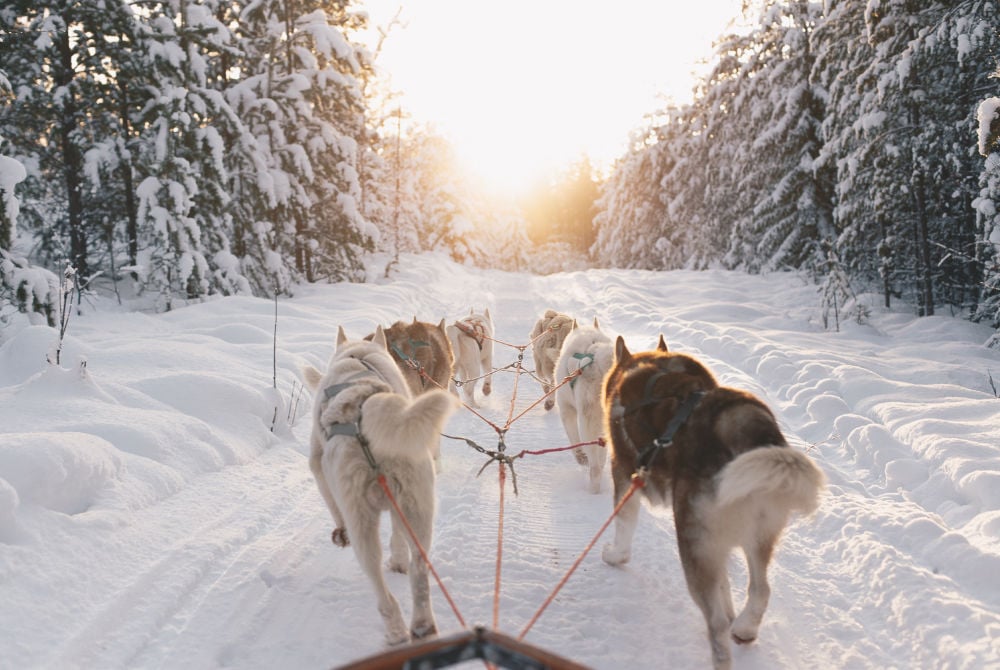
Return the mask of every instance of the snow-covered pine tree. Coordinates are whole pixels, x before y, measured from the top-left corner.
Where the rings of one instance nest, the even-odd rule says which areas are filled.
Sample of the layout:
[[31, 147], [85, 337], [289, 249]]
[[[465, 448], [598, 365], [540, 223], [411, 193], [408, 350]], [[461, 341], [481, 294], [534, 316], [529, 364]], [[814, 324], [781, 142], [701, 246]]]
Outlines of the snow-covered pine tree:
[[678, 239], [683, 237], [683, 223], [679, 225], [668, 217], [664, 196], [663, 178], [681, 160], [683, 140], [687, 138], [682, 107], [669, 107], [660, 114], [656, 122], [646, 129], [635, 133], [627, 153], [614, 164], [611, 173], [602, 185], [594, 217], [595, 240], [591, 249], [591, 256], [597, 263], [615, 267], [661, 269], [681, 267], [684, 263], [683, 251], [678, 244]]
[[254, 42], [246, 76], [255, 96], [249, 103], [258, 106], [252, 130], [268, 156], [275, 205], [270, 211], [269, 235], [279, 256], [294, 260], [295, 274], [307, 280], [357, 280], [363, 276], [361, 255], [372, 248], [377, 231], [364, 217], [361, 208], [361, 187], [357, 164], [359, 143], [367, 141], [363, 98], [359, 77], [371, 64], [367, 51], [350, 40], [350, 34], [361, 26], [360, 19], [349, 11], [349, 1], [322, 2], [318, 0], [252, 0], [242, 10], [243, 30]]
[[873, 60], [862, 79], [874, 88], [859, 116], [871, 122], [863, 130], [864, 149], [853, 156], [862, 170], [872, 170], [870, 192], [876, 211], [892, 213], [885, 223], [870, 218], [853, 220], [857, 238], [871, 240], [861, 251], [872, 257], [878, 254], [880, 240], [891, 240], [898, 267], [910, 286], [919, 314], [930, 315], [941, 302], [972, 309], [976, 292], [969, 293], [979, 269], [975, 261], [976, 225], [972, 207], [980, 166], [974, 162], [969, 135], [974, 122], [976, 92], [985, 82], [985, 74], [973, 62], [963, 62], [970, 49], [977, 49], [994, 42], [996, 30], [968, 29], [966, 20], [957, 25], [954, 3], [898, 1], [869, 3], [865, 13], [867, 32], [874, 47]]
[[[894, 269], [897, 249], [889, 224], [893, 209], [875, 201], [872, 185], [874, 170], [866, 164], [871, 158], [873, 149], [864, 136], [866, 129], [882, 121], [878, 113], [861, 115], [860, 110], [869, 108], [878, 91], [869, 68], [875, 54], [867, 38], [865, 22], [866, 0], [830, 0], [826, 13], [812, 34], [812, 49], [815, 61], [811, 78], [817, 91], [825, 95], [826, 116], [821, 129], [823, 144], [817, 160], [818, 169], [834, 171], [834, 223], [838, 237], [836, 242], [841, 260], [848, 272], [864, 281], [880, 281], [886, 307], [890, 306], [892, 296], [898, 294]], [[870, 253], [870, 249], [878, 249], [876, 256]], [[864, 226], [857, 225], [860, 221], [870, 222]]]
[[[978, 110], [979, 151], [985, 159], [980, 179], [981, 190], [974, 204], [980, 221], [982, 240], [983, 285], [978, 307], [973, 319], [985, 321], [998, 329], [990, 342], [991, 346], [1000, 347], [1000, 206], [1000, 120], [1000, 96], [991, 96], [980, 103]], [[1000, 68], [996, 73], [1000, 78]]]
[[21, 225], [37, 239], [37, 257], [51, 266], [69, 262], [77, 268], [82, 287], [102, 268], [91, 258], [94, 250], [105, 238], [108, 223], [94, 205], [109, 200], [111, 188], [93, 179], [87, 154], [100, 150], [104, 131], [97, 120], [113, 106], [114, 45], [126, 35], [131, 11], [122, 0], [94, 3], [70, 2], [66, 0], [14, 0], [0, 14], [0, 51], [3, 55], [3, 67], [16, 95], [0, 109], [0, 132], [10, 143], [10, 151], [29, 169], [21, 197]]
[[228, 50], [229, 30], [214, 15], [219, 6], [187, 0], [166, 0], [145, 18], [139, 42], [149, 76], [145, 86], [150, 96], [139, 118], [143, 130], [135, 156], [142, 179], [137, 186], [140, 241], [137, 267], [144, 289], [161, 295], [161, 308], [170, 309], [175, 295], [195, 300], [213, 290], [209, 254], [227, 228], [228, 207], [227, 176], [223, 158], [225, 151], [219, 129], [234, 114], [216, 89], [220, 54]]
[[[970, 139], [976, 139], [978, 110], [984, 90], [996, 90], [995, 76], [997, 60], [1000, 56], [1000, 5], [984, 0], [964, 0], [948, 4], [948, 9], [915, 48], [939, 64], [932, 81], [944, 75], [950, 82], [946, 99], [934, 109], [940, 116], [936, 126], [942, 130], [929, 148], [942, 164], [935, 176], [940, 175], [949, 181], [947, 189], [941, 189], [941, 221], [935, 232], [940, 278], [935, 289], [939, 300], [961, 308], [966, 315], [980, 315], [979, 301], [984, 298], [983, 285], [986, 264], [994, 262], [992, 256], [993, 245], [988, 232], [984, 238], [983, 203], [983, 165], [977, 146], [970, 146]], [[933, 97], [945, 92], [938, 89], [928, 91]], [[993, 207], [1000, 202], [994, 195]]]
[[744, 167], [753, 180], [763, 186], [750, 216], [740, 218], [732, 236], [738, 249], [752, 250], [750, 258], [735, 258], [736, 253], [730, 254], [731, 260], [750, 269], [810, 268], [815, 274], [822, 259], [818, 248], [819, 240], [833, 236], [832, 173], [826, 165], [816, 163], [821, 148], [820, 125], [825, 114], [823, 96], [810, 79], [815, 58], [810, 39], [820, 18], [820, 3], [804, 0], [767, 2], [762, 6], [758, 29], [754, 34], [756, 49], [762, 56], [762, 67], [753, 80], [761, 89], [762, 110], [751, 117], [760, 117], [760, 133], [753, 133], [751, 153]]
[[[745, 34], [728, 35], [718, 43], [715, 54], [716, 64], [699, 89], [695, 104], [695, 121], [692, 127], [698, 138], [697, 158], [688, 162], [689, 168], [697, 171], [695, 193], [700, 194], [699, 223], [694, 231], [695, 253], [701, 258], [698, 267], [721, 261], [728, 267], [746, 267], [745, 262], [756, 257], [753, 242], [734, 235], [733, 231], [749, 227], [746, 221], [752, 218], [754, 204], [759, 201], [764, 185], [752, 168], [754, 138], [763, 131], [762, 124], [769, 118], [766, 93], [757, 81], [770, 55], [762, 50], [754, 29]], [[679, 184], [683, 189], [686, 179]]]

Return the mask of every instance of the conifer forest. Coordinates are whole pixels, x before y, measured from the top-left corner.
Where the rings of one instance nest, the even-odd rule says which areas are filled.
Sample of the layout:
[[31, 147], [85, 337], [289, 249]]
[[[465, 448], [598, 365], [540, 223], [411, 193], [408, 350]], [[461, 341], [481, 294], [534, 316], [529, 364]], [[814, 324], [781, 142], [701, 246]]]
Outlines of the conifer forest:
[[438, 251], [471, 265], [543, 273], [592, 267], [798, 272], [818, 286], [817, 300], [849, 305], [856, 294], [876, 295], [881, 306], [909, 305], [920, 315], [950, 314], [1000, 327], [1000, 3], [986, 0], [746, 0], [742, 27], [720, 37], [691, 102], [650, 109], [645, 127], [634, 129], [627, 151], [605, 170], [582, 161], [515, 203], [489, 196], [456, 165], [451, 146], [431, 128], [404, 123], [407, 111], [377, 74], [378, 52], [358, 38], [368, 21], [363, 2], [332, 0], [1, 0], [0, 5], [0, 320], [22, 311], [53, 322], [64, 273], [73, 273], [76, 290], [141, 295], [158, 311], [213, 295], [289, 296], [301, 282], [364, 281], [368, 255]]

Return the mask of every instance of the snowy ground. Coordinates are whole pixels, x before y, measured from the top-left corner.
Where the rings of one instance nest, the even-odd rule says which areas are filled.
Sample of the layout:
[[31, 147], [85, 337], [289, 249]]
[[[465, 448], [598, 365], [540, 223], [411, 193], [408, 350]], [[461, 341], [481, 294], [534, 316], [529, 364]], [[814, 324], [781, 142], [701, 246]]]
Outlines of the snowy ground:
[[[71, 321], [61, 369], [44, 362], [56, 336], [49, 328], [16, 323], [0, 335], [0, 668], [324, 668], [383, 651], [381, 620], [352, 553], [329, 543], [331, 524], [306, 466], [309, 396], [298, 403], [293, 424], [271, 431], [276, 395], [272, 388], [273, 302], [229, 297], [156, 315], [124, 311], [101, 299]], [[457, 319], [472, 306], [493, 311], [500, 339], [522, 345], [537, 317], [550, 306], [623, 335], [633, 351], [652, 347], [662, 331], [672, 348], [701, 357], [724, 383], [757, 392], [774, 408], [792, 444], [810, 451], [829, 477], [829, 490], [816, 517], [791, 524], [771, 571], [773, 595], [757, 644], [736, 648], [734, 668], [1000, 668], [1000, 398], [1000, 354], [982, 347], [990, 331], [959, 319], [882, 311], [874, 298], [869, 325], [846, 324], [838, 334], [819, 328], [817, 290], [794, 275], [747, 276], [723, 272], [592, 271], [543, 277], [472, 270], [433, 257], [407, 258], [392, 282], [308, 287], [278, 305], [278, 390], [287, 404], [302, 364], [326, 365], [338, 324], [357, 337], [398, 318]], [[669, 510], [643, 508], [631, 563], [613, 569], [592, 551], [525, 640], [597, 669], [708, 667], [704, 622], [683, 585]], [[597, 496], [587, 493], [585, 473], [566, 452], [518, 460], [519, 496], [506, 489], [499, 617], [501, 631], [517, 635], [611, 512], [609, 485]], [[485, 458], [461, 442], [445, 440], [432, 561], [466, 622], [492, 624], [500, 488], [495, 464], [476, 478]], [[514, 423], [506, 439], [508, 452], [567, 445], [558, 415], [538, 407]], [[447, 431], [495, 448], [495, 432], [463, 409], [450, 421]], [[483, 413], [502, 423], [509, 412], [515, 375], [501, 372]], [[458, 631], [458, 623], [438, 587], [431, 588], [442, 633]], [[523, 376], [514, 402], [519, 411], [541, 395], [539, 384]], [[746, 578], [742, 559], [732, 559], [735, 596], [741, 601]], [[391, 573], [389, 583], [409, 610], [407, 578]], [[514, 362], [517, 349], [496, 346], [495, 365]]]

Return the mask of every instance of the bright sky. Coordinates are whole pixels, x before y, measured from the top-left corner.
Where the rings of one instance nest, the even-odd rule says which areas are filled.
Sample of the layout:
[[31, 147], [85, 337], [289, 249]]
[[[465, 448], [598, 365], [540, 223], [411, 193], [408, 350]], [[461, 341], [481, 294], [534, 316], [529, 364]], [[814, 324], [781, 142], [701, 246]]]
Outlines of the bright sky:
[[392, 89], [403, 92], [402, 106], [416, 121], [428, 123], [452, 141], [461, 160], [500, 192], [517, 192], [587, 154], [595, 165], [604, 166], [623, 153], [631, 130], [643, 126], [643, 116], [662, 107], [664, 100], [689, 101], [698, 63], [711, 55], [712, 41], [724, 32], [729, 21], [739, 14], [740, 0], [620, 0], [598, 3], [587, 0], [404, 0], [361, 0], [374, 25], [385, 25], [402, 5], [403, 27], [393, 28], [377, 64], [391, 76]]

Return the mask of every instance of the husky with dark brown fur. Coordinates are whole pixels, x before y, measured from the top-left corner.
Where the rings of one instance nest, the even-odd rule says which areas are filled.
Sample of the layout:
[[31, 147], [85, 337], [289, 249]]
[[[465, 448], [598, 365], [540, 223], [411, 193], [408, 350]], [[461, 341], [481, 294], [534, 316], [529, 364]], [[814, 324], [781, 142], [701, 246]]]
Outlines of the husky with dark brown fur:
[[453, 349], [455, 360], [455, 368], [453, 393], [460, 394], [466, 404], [473, 407], [477, 406], [475, 399], [475, 389], [479, 379], [483, 381], [482, 394], [487, 397], [493, 388], [491, 379], [494, 343], [494, 324], [488, 308], [482, 313], [477, 313], [471, 310], [468, 316], [447, 326], [446, 330]]
[[385, 475], [388, 486], [421, 546], [430, 551], [435, 507], [433, 453], [446, 420], [456, 408], [457, 400], [445, 390], [430, 390], [413, 399], [400, 370], [388, 353], [384, 333], [380, 325], [370, 340], [348, 340], [342, 328], [338, 330], [337, 347], [325, 374], [309, 366], [303, 369], [306, 386], [314, 391], [314, 403], [310, 466], [320, 492], [336, 524], [331, 538], [337, 546], [352, 546], [363, 570], [374, 585], [389, 644], [397, 644], [434, 634], [437, 630], [430, 601], [428, 568], [395, 512], [392, 516], [389, 569], [409, 573], [413, 607], [411, 625], [405, 625], [398, 601], [389, 591], [382, 572], [382, 550], [379, 533], [380, 513], [390, 509], [390, 502], [378, 481], [379, 472]]
[[554, 373], [557, 361], [564, 341], [576, 322], [572, 317], [549, 308], [536, 322], [530, 334], [535, 373], [541, 382], [544, 394], [548, 394], [544, 402], [545, 410], [551, 410], [555, 403], [555, 399], [551, 392], [555, 386]]
[[[739, 644], [754, 641], [770, 597], [767, 569], [779, 539], [793, 511], [807, 515], [815, 510], [826, 478], [807, 455], [788, 446], [770, 409], [754, 395], [736, 389], [719, 386], [705, 366], [687, 354], [669, 353], [661, 335], [657, 350], [631, 354], [620, 336], [615, 343], [615, 363], [605, 379], [604, 398], [616, 506], [629, 488], [633, 473], [646, 464], [644, 494], [652, 504], [673, 505], [680, 557], [690, 594], [705, 616], [715, 670], [728, 670], [731, 666], [730, 637]], [[612, 566], [628, 562], [640, 505], [639, 496], [633, 496], [616, 516], [614, 541], [603, 549], [603, 559]], [[729, 553], [739, 546], [746, 556], [749, 578], [746, 604], [739, 616], [735, 616], [726, 566]]]
[[[398, 365], [413, 395], [418, 395], [426, 390], [435, 388], [447, 390], [454, 372], [454, 356], [443, 318], [438, 325], [418, 321], [415, 315], [412, 322], [397, 321], [384, 331], [390, 354]], [[372, 334], [364, 339], [371, 340]]]

